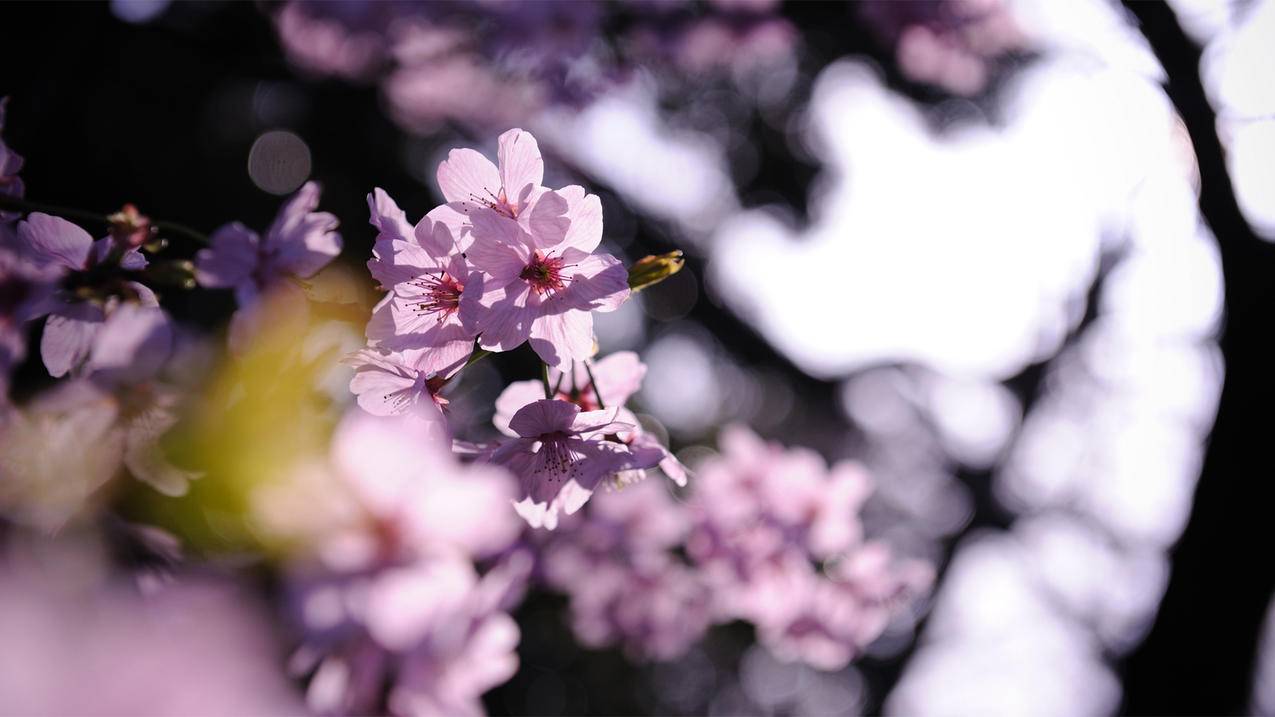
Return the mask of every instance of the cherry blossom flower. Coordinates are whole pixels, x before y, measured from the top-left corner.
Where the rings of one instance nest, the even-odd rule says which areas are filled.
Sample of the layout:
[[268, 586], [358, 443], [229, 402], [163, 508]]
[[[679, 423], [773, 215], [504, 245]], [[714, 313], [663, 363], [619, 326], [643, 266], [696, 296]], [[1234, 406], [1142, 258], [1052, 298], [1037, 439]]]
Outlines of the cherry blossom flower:
[[[604, 406], [620, 408], [617, 420], [632, 425], [631, 429], [617, 432], [616, 437], [623, 443], [661, 452], [663, 456], [659, 464], [664, 473], [678, 485], [686, 485], [687, 469], [653, 436], [642, 429], [636, 416], [623, 406], [640, 387], [647, 369], [634, 352], [625, 351], [612, 354], [596, 362], [573, 363], [569, 373], [556, 370], [549, 372], [549, 384], [555, 391], [554, 398], [576, 404], [583, 412], [600, 409], [598, 399]], [[544, 397], [544, 389], [540, 381], [519, 381], [509, 385], [497, 399], [493, 423], [503, 434], [516, 435], [509, 427], [510, 419], [520, 408]], [[617, 475], [616, 481], [620, 486], [645, 479], [645, 469], [634, 469]]]
[[609, 254], [593, 254], [602, 238], [602, 210], [597, 195], [587, 195], [581, 186], [569, 186], [556, 193], [567, 202], [567, 228], [559, 239], [556, 231], [539, 231], [533, 219], [530, 231], [505, 218], [493, 218], [494, 212], [471, 212], [474, 240], [468, 253], [471, 262], [484, 272], [482, 291], [462, 305], [462, 315], [480, 331], [480, 345], [489, 350], [508, 351], [527, 341], [546, 364], [564, 371], [572, 361], [583, 361], [594, 354], [593, 311], [613, 312], [629, 298], [628, 272], [619, 260]]
[[61, 281], [62, 287], [38, 313], [49, 314], [41, 341], [41, 355], [51, 376], [60, 377], [80, 367], [87, 358], [95, 337], [109, 314], [122, 304], [129, 302], [151, 307], [159, 306], [153, 292], [144, 285], [127, 279], [127, 273], [145, 268], [147, 261], [137, 250], [118, 250], [110, 237], [94, 240], [86, 231], [64, 219], [37, 212], [19, 223], [17, 228], [18, 248], [29, 260], [52, 269]]
[[454, 372], [472, 352], [476, 332], [462, 325], [459, 309], [471, 272], [463, 252], [471, 239], [462, 231], [465, 217], [453, 208], [443, 205], [430, 212], [413, 228], [408, 223], [403, 212], [383, 190], [376, 189], [368, 198], [373, 224], [379, 231], [368, 268], [375, 279], [389, 292], [375, 308], [366, 332], [372, 345], [402, 353], [413, 368], [427, 373]]
[[[196, 259], [196, 280], [206, 288], [232, 288], [240, 308], [231, 323], [231, 345], [241, 349], [255, 327], [252, 311], [264, 290], [299, 292], [284, 281], [288, 277], [311, 278], [339, 254], [343, 243], [336, 229], [339, 223], [333, 214], [316, 211], [320, 194], [319, 184], [310, 181], [282, 206], [276, 218], [263, 237], [237, 222], [222, 226], [210, 236], [211, 246], [198, 252]], [[299, 306], [305, 306], [304, 297], [297, 296], [294, 301]]]
[[531, 526], [552, 529], [557, 525], [559, 512], [571, 515], [586, 503], [600, 481], [621, 471], [653, 467], [662, 459], [660, 452], [633, 448], [617, 441], [604, 440], [604, 436], [623, 430], [631, 430], [634, 426], [616, 421], [618, 409], [581, 412], [580, 406], [564, 401], [543, 399], [518, 409], [508, 425], [518, 437], [507, 440], [494, 450], [489, 459], [491, 463], [506, 467], [519, 477], [521, 499], [514, 505], [517, 511]]
[[[567, 230], [569, 206], [567, 198], [542, 186], [544, 165], [536, 139], [529, 133], [515, 127], [498, 137], [498, 167], [477, 151], [467, 148], [453, 149], [438, 168], [437, 181], [446, 201], [455, 209], [473, 219], [480, 218], [494, 221], [509, 232], [514, 226], [539, 237], [548, 244], [555, 244], [563, 239]], [[599, 233], [601, 219], [600, 206], [597, 215]]]

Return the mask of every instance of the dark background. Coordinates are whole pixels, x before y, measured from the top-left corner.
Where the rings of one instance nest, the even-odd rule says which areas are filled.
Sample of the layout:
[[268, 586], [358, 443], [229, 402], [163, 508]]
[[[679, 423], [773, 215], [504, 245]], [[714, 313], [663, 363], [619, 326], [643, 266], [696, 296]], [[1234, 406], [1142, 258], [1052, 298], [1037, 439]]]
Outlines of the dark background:
[[[0, 4], [0, 96], [11, 96], [5, 140], [28, 160], [22, 174], [31, 200], [107, 213], [130, 201], [155, 218], [177, 221], [205, 232], [233, 219], [264, 229], [280, 201], [254, 187], [246, 172], [247, 149], [263, 130], [284, 126], [306, 139], [312, 153], [313, 177], [324, 185], [323, 208], [340, 216], [347, 248], [343, 260], [357, 265], [369, 254], [373, 232], [366, 222], [365, 194], [374, 186], [384, 187], [414, 217], [433, 206], [434, 198], [409, 169], [406, 157], [428, 157], [437, 145], [452, 145], [456, 133], [433, 140], [409, 138], [384, 116], [376, 90], [332, 80], [304, 81], [287, 66], [261, 7], [251, 3], [175, 4], [156, 24], [136, 26], [116, 20], [105, 4]], [[1115, 665], [1124, 682], [1123, 713], [1236, 713], [1246, 710], [1259, 631], [1275, 582], [1275, 561], [1270, 560], [1273, 453], [1270, 449], [1270, 407], [1275, 404], [1275, 355], [1270, 308], [1275, 305], [1275, 247], [1256, 239], [1238, 212], [1198, 73], [1199, 49], [1183, 34], [1169, 8], [1158, 3], [1129, 4], [1169, 75], [1168, 92], [1189, 128], [1202, 172], [1201, 208], [1220, 245], [1228, 307], [1221, 344], [1226, 364], [1226, 380], [1191, 519], [1172, 556], [1172, 576], [1155, 625], [1143, 645]], [[522, 608], [524, 674], [549, 661], [577, 673], [587, 685], [623, 679], [613, 695], [596, 700], [590, 687], [589, 712], [650, 710], [624, 675], [631, 670], [613, 653], [552, 657], [535, 646], [570, 643], [552, 598], [540, 598]], [[701, 295], [690, 316], [708, 326], [741, 362], [774, 371], [791, 382], [805, 409], [773, 437], [799, 437], [808, 422], [844, 421], [830, 385], [806, 377], [763, 343], [748, 327]], [[852, 9], [836, 2], [785, 6], [804, 37], [803, 64], [810, 72], [845, 54], [869, 55], [882, 64], [892, 85], [924, 105], [937, 97], [902, 80], [871, 35], [857, 29]], [[791, 153], [763, 122], [744, 128], [761, 150], [761, 172], [740, 190], [743, 198], [779, 195], [800, 209], [816, 167]], [[217, 326], [233, 308], [226, 296], [197, 292], [164, 297], [169, 309], [182, 320]], [[991, 498], [986, 475], [965, 475], [979, 503], [970, 529], [1002, 525], [1006, 514]], [[874, 695], [873, 712], [907, 657], [860, 664]], [[661, 226], [639, 219], [629, 259], [673, 247]], [[252, 108], [253, 89], [264, 80], [284, 99], [264, 121]], [[713, 631], [708, 650], [736, 656], [748, 637], [729, 630]], [[487, 700], [494, 711], [510, 710], [526, 679], [522, 674]], [[1010, 383], [1029, 406], [1040, 371], [1030, 370]], [[20, 391], [45, 381], [40, 366], [28, 364], [13, 381]], [[622, 203], [608, 196], [607, 222], [629, 220]], [[975, 101], [993, 105], [995, 90]], [[833, 37], [825, 27], [850, 28]]]

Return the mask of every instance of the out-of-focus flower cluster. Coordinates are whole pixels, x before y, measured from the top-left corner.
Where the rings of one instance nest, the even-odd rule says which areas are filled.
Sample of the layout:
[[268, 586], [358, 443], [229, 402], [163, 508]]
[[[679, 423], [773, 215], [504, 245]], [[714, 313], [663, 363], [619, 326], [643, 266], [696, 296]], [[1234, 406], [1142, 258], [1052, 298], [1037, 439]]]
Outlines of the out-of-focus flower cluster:
[[521, 121], [540, 110], [557, 105], [579, 106], [629, 78], [639, 68], [689, 76], [745, 74], [794, 53], [795, 30], [777, 14], [774, 0], [722, 0], [701, 4], [686, 2], [595, 2], [591, 0], [540, 0], [516, 3], [475, 1], [366, 3], [290, 0], [275, 11], [274, 20], [279, 39], [291, 62], [304, 72], [380, 83], [395, 118], [410, 128], [426, 131], [452, 120], [487, 129]]
[[569, 595], [573, 628], [583, 643], [597, 646], [619, 644], [632, 655], [667, 660], [681, 655], [714, 623], [742, 620], [753, 624], [763, 645], [784, 661], [801, 661], [823, 670], [840, 670], [932, 584], [933, 572], [927, 564], [896, 558], [884, 544], [863, 541], [858, 520], [859, 506], [871, 487], [861, 467], [844, 463], [831, 468], [810, 451], [766, 444], [748, 430], [737, 426], [728, 428], [722, 440], [723, 454], [703, 462], [684, 503], [657, 483], [645, 482], [598, 496], [585, 518], [572, 521], [544, 549], [545, 574], [550, 584]]
[[937, 87], [953, 94], [967, 96], [981, 93], [989, 84], [992, 77], [1012, 54], [1026, 52], [1027, 44], [1024, 32], [1016, 23], [1008, 7], [1000, 0], [917, 0], [913, 2], [893, 2], [889, 0], [870, 0], [860, 4], [858, 8], [865, 25], [876, 34], [884, 45], [892, 49], [901, 72], [912, 81]]

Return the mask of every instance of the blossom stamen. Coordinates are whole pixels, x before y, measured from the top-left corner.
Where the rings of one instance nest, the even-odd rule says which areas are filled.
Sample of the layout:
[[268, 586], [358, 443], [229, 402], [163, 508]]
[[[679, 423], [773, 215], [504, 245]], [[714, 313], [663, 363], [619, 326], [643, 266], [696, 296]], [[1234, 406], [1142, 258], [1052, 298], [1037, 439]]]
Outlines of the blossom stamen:
[[489, 208], [498, 213], [511, 219], [517, 219], [521, 208], [508, 200], [503, 186], [498, 194], [493, 192], [489, 189], [484, 189], [487, 193], [487, 197], [470, 194], [470, 199]]
[[427, 274], [412, 280], [412, 285], [425, 291], [425, 295], [423, 299], [410, 305], [419, 314], [433, 314], [440, 322], [455, 312], [459, 308], [461, 294], [464, 288], [463, 284], [444, 271], [438, 276]]
[[528, 282], [533, 289], [539, 294], [552, 294], [565, 288], [569, 280], [563, 274], [564, 270], [575, 265], [565, 265], [560, 257], [547, 256], [536, 250], [529, 261], [520, 274], [520, 278]]

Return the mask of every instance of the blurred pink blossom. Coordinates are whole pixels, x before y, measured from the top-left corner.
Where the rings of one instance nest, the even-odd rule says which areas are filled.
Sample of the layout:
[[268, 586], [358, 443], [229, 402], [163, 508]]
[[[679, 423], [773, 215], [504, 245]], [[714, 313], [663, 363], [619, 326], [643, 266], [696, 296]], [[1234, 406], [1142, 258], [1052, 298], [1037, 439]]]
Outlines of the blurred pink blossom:
[[99, 571], [74, 558], [47, 565], [8, 564], [0, 568], [0, 703], [7, 714], [46, 715], [169, 715], [216, 714], [259, 715], [298, 714], [303, 708], [300, 698], [283, 673], [278, 647], [271, 638], [272, 628], [252, 596], [233, 586], [209, 580], [177, 581], [143, 597], [127, 585], [102, 581]]
[[584, 512], [565, 522], [543, 550], [544, 572], [549, 584], [569, 595], [571, 627], [582, 643], [591, 647], [619, 645], [635, 659], [674, 660], [702, 638], [711, 619], [711, 598], [704, 577], [677, 557], [675, 552], [691, 526], [684, 506], [674, 501], [663, 483], [645, 482], [597, 495]]
[[764, 442], [745, 428], [727, 427], [720, 439], [722, 455], [701, 465], [690, 496], [694, 527], [686, 545], [689, 554], [711, 582], [719, 619], [744, 619], [757, 625], [759, 639], [781, 659], [800, 659], [820, 669], [833, 670], [843, 667], [883, 630], [891, 617], [907, 606], [909, 599], [928, 588], [933, 573], [927, 566], [911, 561], [896, 561], [882, 544], [863, 543], [858, 511], [871, 490], [870, 478], [858, 464], [842, 462], [829, 468], [820, 456], [806, 449], [788, 449]]

